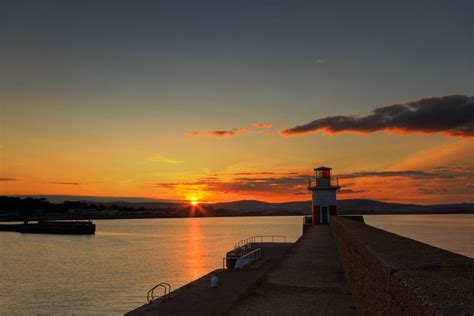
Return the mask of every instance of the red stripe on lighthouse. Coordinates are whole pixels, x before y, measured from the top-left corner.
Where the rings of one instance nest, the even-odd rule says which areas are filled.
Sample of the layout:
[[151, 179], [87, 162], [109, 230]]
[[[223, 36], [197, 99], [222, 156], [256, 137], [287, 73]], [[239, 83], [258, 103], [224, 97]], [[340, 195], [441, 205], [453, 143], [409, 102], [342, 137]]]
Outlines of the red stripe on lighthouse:
[[318, 224], [320, 224], [320, 206], [318, 205], [313, 205], [312, 208], [312, 223], [313, 225]]

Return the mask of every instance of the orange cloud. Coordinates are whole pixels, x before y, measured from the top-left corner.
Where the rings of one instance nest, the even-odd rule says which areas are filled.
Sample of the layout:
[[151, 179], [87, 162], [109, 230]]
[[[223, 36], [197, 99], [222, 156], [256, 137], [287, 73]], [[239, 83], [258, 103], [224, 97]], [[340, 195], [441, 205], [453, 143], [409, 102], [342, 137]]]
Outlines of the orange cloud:
[[[474, 174], [474, 168], [466, 168], [455, 167], [451, 168], [439, 168], [431, 170], [367, 171], [341, 174], [337, 176], [342, 189], [339, 193], [342, 198], [363, 198], [393, 202], [429, 204], [458, 202], [462, 201], [471, 202], [474, 191], [471, 180]], [[277, 202], [308, 200], [312, 197], [307, 189], [307, 183], [310, 173], [290, 172], [277, 173], [271, 172], [241, 172], [232, 174], [217, 174], [177, 183], [156, 183], [154, 187], [176, 194], [187, 199], [193, 195], [195, 199], [201, 199], [214, 202], [242, 199], [253, 199]]]
[[258, 129], [267, 129], [272, 128], [272, 124], [262, 123], [254, 123], [252, 126]]

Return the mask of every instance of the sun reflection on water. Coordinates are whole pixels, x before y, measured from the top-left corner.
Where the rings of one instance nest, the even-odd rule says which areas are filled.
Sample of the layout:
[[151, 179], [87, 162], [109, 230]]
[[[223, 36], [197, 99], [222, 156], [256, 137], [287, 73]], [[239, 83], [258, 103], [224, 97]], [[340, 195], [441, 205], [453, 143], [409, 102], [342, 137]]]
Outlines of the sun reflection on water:
[[203, 267], [205, 266], [204, 262], [205, 260], [203, 254], [204, 249], [203, 244], [203, 240], [204, 236], [202, 234], [199, 219], [190, 219], [190, 223], [188, 231], [186, 237], [186, 252], [185, 261], [186, 273], [189, 279], [195, 279], [205, 274], [206, 272]]

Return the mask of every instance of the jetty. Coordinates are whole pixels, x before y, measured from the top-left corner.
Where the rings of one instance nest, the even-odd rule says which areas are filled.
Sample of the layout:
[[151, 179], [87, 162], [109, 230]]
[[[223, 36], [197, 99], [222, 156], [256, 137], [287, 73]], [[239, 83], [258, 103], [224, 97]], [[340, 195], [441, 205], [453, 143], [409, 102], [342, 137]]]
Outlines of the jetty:
[[[447, 251], [366, 225], [362, 216], [339, 216], [336, 203], [336, 193], [340, 188], [338, 180], [331, 177], [331, 168], [322, 166], [314, 169], [314, 178], [308, 181], [308, 188], [312, 193], [311, 216], [305, 216], [302, 228], [303, 234], [294, 244], [266, 242], [252, 238], [240, 242], [226, 254], [223, 260], [226, 269], [218, 269], [174, 291], [165, 283], [159, 284], [148, 293], [148, 303], [126, 314], [129, 315], [274, 315], [474, 315], [474, 259]], [[163, 296], [155, 298], [153, 291], [162, 285], [164, 291]]]
[[[125, 315], [152, 315], [157, 313], [164, 314], [179, 314], [184, 315], [188, 314], [213, 315], [222, 314], [231, 307], [248, 288], [272, 269], [291, 248], [294, 243], [288, 243], [284, 240], [264, 241], [264, 237], [282, 237], [280, 236], [255, 236], [239, 242], [223, 258], [223, 268], [215, 270], [184, 286], [170, 293], [164, 288], [163, 296], [128, 313]], [[238, 257], [242, 259], [236, 266], [234, 254], [242, 250], [243, 254]], [[211, 279], [217, 277], [217, 286], [211, 286]], [[252, 256], [255, 251], [259, 253], [258, 257]]]
[[18, 224], [0, 224], [0, 231], [5, 231], [25, 233], [42, 234], [55, 234], [78, 235], [82, 235], [95, 234], [96, 225], [90, 221], [39, 221], [35, 223], [25, 221], [24, 223]]
[[[266, 314], [269, 310], [274, 314], [309, 314], [355, 315], [355, 309], [338, 258], [334, 241], [331, 237], [329, 227], [325, 225], [313, 225], [306, 229], [301, 238], [294, 244], [257, 242], [251, 245], [253, 249], [261, 249], [262, 257], [245, 267], [239, 269], [232, 265], [230, 269], [222, 269], [216, 270], [198, 279], [171, 293], [164, 299], [159, 299], [128, 313], [129, 316], [134, 315], [188, 315], [192, 314], [207, 315], [247, 315]], [[211, 278], [217, 276], [219, 285], [211, 287]], [[236, 252], [241, 247], [237, 247], [226, 254], [226, 258]], [[244, 259], [246, 254], [241, 255]]]
[[330, 235], [329, 227], [325, 225], [314, 225], [307, 229], [303, 235], [293, 246], [281, 261], [250, 287], [234, 302], [226, 312], [231, 315], [249, 315], [266, 314], [271, 310], [271, 314], [288, 315], [355, 315], [355, 307], [352, 302], [350, 292], [347, 286], [341, 266], [339, 262], [334, 241]]
[[[474, 259], [447, 251], [375, 228], [364, 223], [361, 217], [347, 216], [330, 217], [330, 225], [305, 225], [304, 233], [295, 243], [265, 259], [258, 260], [243, 269], [218, 269], [170, 293], [164, 298], [158, 298], [126, 314], [130, 315], [259, 315], [263, 314], [282, 315], [294, 314], [303, 315], [356, 315], [374, 314], [405, 315], [409, 314], [438, 315], [466, 315], [474, 313]], [[210, 282], [214, 276], [218, 276], [218, 285], [213, 287]]]

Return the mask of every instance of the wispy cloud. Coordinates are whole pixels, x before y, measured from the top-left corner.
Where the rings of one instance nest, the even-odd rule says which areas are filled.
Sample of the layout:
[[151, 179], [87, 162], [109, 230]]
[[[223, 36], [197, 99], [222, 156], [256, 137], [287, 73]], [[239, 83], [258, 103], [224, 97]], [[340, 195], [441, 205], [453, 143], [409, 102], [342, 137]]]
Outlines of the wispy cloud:
[[358, 190], [346, 189], [342, 189], [337, 192], [340, 194], [350, 194], [363, 193], [367, 191], [363, 190]]
[[17, 181], [20, 179], [14, 178], [6, 177], [2, 177], [1, 176], [0, 181]]
[[377, 108], [368, 116], [348, 115], [342, 115], [320, 118], [308, 123], [287, 129], [281, 131], [281, 134], [287, 136], [302, 135], [321, 132], [331, 134], [344, 132], [363, 133], [372, 133], [378, 131], [385, 131], [393, 133], [442, 133], [449, 136], [464, 137], [474, 136], [474, 97], [459, 95], [449, 95], [449, 96], [426, 98], [415, 101], [390, 105]]
[[219, 130], [199, 131], [195, 131], [191, 132], [191, 136], [200, 137], [198, 136], [203, 136], [221, 138], [230, 137], [234, 137], [241, 134], [250, 133], [260, 131], [257, 133], [267, 136], [272, 136], [273, 134], [272, 128], [272, 124], [266, 123], [255, 123], [248, 127], [243, 127], [235, 128], [227, 130]]
[[382, 178], [395, 177], [401, 177], [415, 179], [419, 180], [440, 179], [446, 179], [463, 177], [468, 176], [474, 176], [474, 168], [458, 167], [445, 167], [441, 168], [436, 168], [428, 171], [412, 170], [388, 171], [364, 171], [341, 174], [338, 177], [341, 179], [348, 179], [363, 178], [378, 177]]
[[220, 130], [200, 131], [194, 131], [190, 134], [193, 136], [208, 136], [220, 138], [225, 137], [233, 137], [237, 135], [238, 134], [247, 132], [250, 130], [247, 128], [233, 128], [235, 129], [227, 130]]
[[467, 166], [472, 165], [474, 149], [474, 143], [470, 137], [453, 142], [445, 143], [441, 145], [437, 144], [431, 147], [422, 149], [406, 157], [392, 166], [391, 166], [390, 170], [433, 170], [440, 166]]
[[78, 182], [50, 182], [50, 184], [62, 185], [66, 185], [77, 186], [82, 184]]
[[267, 129], [272, 128], [272, 124], [266, 123], [256, 123], [252, 124], [253, 127], [259, 129]]
[[240, 172], [232, 174], [226, 174], [226, 178], [230, 175], [232, 179], [225, 180], [220, 177], [224, 174], [214, 175], [204, 177], [189, 181], [172, 183], [157, 183], [153, 186], [160, 188], [164, 188], [174, 190], [181, 190], [185, 187], [194, 188], [198, 187], [202, 190], [214, 194], [235, 193], [243, 195], [251, 195], [256, 193], [267, 194], [299, 194], [307, 191], [306, 190], [308, 176], [304, 174], [284, 173], [272, 173], [266, 172], [256, 173], [258, 172], [246, 173]]
[[152, 157], [149, 160], [153, 162], [163, 163], [167, 164], [171, 164], [175, 165], [176, 164], [180, 164], [184, 163], [184, 161], [172, 159], [167, 158], [161, 155], [156, 155]]
[[324, 58], [320, 58], [322, 59], [317, 59], [314, 61], [318, 64], [323, 64], [327, 62], [328, 60]]

